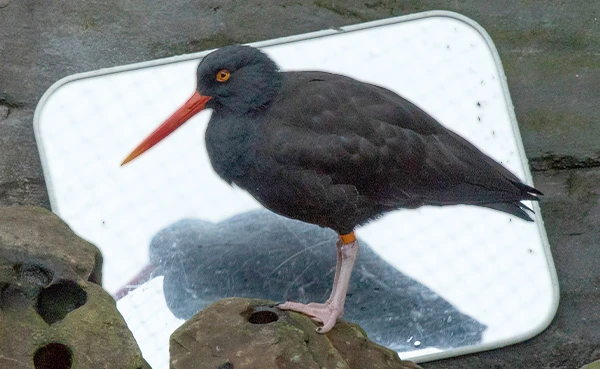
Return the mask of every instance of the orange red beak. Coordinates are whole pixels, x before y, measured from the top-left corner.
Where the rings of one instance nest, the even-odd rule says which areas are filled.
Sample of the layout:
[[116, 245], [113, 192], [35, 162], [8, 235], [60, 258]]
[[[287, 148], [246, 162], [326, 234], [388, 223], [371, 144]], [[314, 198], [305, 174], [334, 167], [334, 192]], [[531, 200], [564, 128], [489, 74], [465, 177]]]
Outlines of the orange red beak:
[[126, 159], [122, 162], [121, 166], [133, 160], [165, 138], [182, 125], [193, 116], [204, 109], [205, 109], [207, 102], [212, 98], [209, 96], [204, 96], [197, 92], [195, 92], [189, 100], [170, 117], [145, 139], [141, 144], [136, 147]]

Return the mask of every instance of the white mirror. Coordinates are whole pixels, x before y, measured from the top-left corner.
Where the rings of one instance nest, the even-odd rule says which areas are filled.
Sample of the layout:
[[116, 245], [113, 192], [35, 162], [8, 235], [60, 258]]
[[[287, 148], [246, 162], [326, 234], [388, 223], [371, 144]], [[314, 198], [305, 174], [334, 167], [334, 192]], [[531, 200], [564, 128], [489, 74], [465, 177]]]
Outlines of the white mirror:
[[[210, 166], [204, 146], [204, 132], [210, 111], [200, 114], [159, 145], [125, 167], [118, 166], [126, 155], [194, 92], [196, 66], [206, 52], [71, 76], [56, 83], [43, 97], [35, 114], [35, 129], [53, 209], [76, 233], [98, 246], [104, 254], [104, 287], [115, 296], [121, 290], [118, 306], [131, 327], [149, 363], [156, 369], [168, 367], [168, 336], [194, 311], [217, 299], [232, 296], [281, 299], [291, 296], [296, 298], [325, 296], [333, 278], [328, 260], [313, 263], [316, 254], [335, 256], [331, 232], [285, 221], [264, 211], [252, 197], [220, 180]], [[362, 325], [372, 339], [399, 351], [401, 357], [419, 362], [502, 346], [534, 336], [550, 323], [558, 303], [557, 281], [538, 207], [529, 203], [536, 211], [534, 224], [500, 212], [468, 206], [430, 207], [394, 212], [357, 230], [357, 236], [366, 244], [355, 269], [345, 317]], [[283, 70], [322, 70], [343, 74], [395, 90], [526, 181], [532, 183], [499, 57], [487, 34], [475, 22], [448, 12], [431, 12], [255, 44], [269, 54]], [[248, 222], [257, 232], [246, 247], [231, 247], [218, 243], [228, 238], [235, 222]], [[211, 274], [205, 251], [211, 246], [216, 251], [211, 254], [231, 263]], [[259, 261], [260, 268], [243, 269], [246, 260]], [[306, 235], [294, 241], [290, 229]], [[180, 267], [159, 260], [185, 261]], [[143, 270], [150, 279], [134, 279]], [[126, 287], [133, 278], [136, 286]]]

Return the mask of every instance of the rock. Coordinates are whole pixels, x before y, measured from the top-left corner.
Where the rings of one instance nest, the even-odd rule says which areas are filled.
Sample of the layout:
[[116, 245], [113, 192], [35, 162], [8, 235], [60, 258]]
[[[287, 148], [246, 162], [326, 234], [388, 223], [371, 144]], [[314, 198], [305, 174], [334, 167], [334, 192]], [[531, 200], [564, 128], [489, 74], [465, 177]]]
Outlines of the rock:
[[[82, 284], [62, 283], [47, 288], [57, 287], [46, 299], [41, 292], [36, 305], [20, 308], [13, 306], [3, 308], [0, 314], [0, 368], [28, 369], [41, 368], [79, 368], [83, 369], [112, 368], [134, 369], [151, 368], [143, 359], [133, 336], [119, 313], [111, 296], [95, 283]], [[56, 360], [63, 361], [65, 365], [57, 365]]]
[[[265, 210], [257, 210], [235, 216], [217, 224], [192, 219], [182, 220], [162, 230], [152, 239], [149, 258], [158, 269], [152, 273], [164, 275], [164, 294], [170, 310], [180, 319], [188, 319], [205, 307], [220, 299], [232, 296], [280, 301], [287, 300], [305, 302], [325, 300], [329, 294], [335, 271], [337, 234], [332, 230], [281, 217]], [[449, 348], [477, 344], [486, 326], [459, 311], [435, 292], [402, 273], [379, 257], [366, 243], [361, 241], [361, 248], [355, 265], [345, 306], [344, 318], [360, 325], [374, 341], [394, 350], [405, 352], [428, 347]]]
[[273, 307], [273, 301], [229, 298], [218, 301], [196, 315], [173, 333], [170, 340], [171, 369], [303, 369], [337, 368], [342, 369], [419, 369], [419, 365], [406, 361], [401, 361], [396, 352], [371, 342], [362, 329], [356, 325], [340, 321], [332, 331], [324, 335], [315, 332], [316, 325], [307, 317], [297, 313], [281, 311]]
[[7, 284], [28, 289], [47, 286], [62, 280], [79, 281], [79, 280], [101, 284], [102, 257], [100, 251], [92, 244], [78, 237], [59, 217], [47, 210], [40, 208], [28, 206], [5, 206], [0, 208], [0, 285]]
[[600, 369], [600, 359], [599, 361], [595, 361], [591, 363], [586, 365], [579, 369]]
[[[1, 121], [7, 118], [9, 113], [9, 109], [7, 106], [1, 105], [0, 106], [0, 121]], [[0, 0], [1, 3], [2, 0]]]
[[134, 338], [117, 309], [113, 298], [99, 286], [93, 283], [83, 282], [82, 284], [62, 283], [53, 285], [45, 290], [53, 289], [45, 299], [43, 289], [35, 306], [4, 305], [0, 314], [0, 368], [26, 369], [53, 368], [71, 368], [83, 369], [112, 368], [135, 369], [150, 368], [143, 358]]
[[135, 369], [148, 368], [134, 339], [111, 296], [100, 287], [102, 258], [98, 249], [75, 235], [64, 222], [47, 210], [33, 207], [1, 207], [0, 212], [0, 368], [30, 369], [51, 368], [118, 368]]

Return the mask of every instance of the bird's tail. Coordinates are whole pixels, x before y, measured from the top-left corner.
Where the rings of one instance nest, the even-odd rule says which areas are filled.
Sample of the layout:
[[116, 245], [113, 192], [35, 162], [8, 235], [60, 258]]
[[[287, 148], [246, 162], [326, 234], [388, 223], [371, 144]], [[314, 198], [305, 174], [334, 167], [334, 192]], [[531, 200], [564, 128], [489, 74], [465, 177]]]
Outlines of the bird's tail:
[[535, 213], [532, 209], [520, 202], [523, 200], [539, 201], [539, 196], [543, 196], [542, 192], [532, 187], [520, 182], [513, 182], [519, 189], [521, 191], [520, 198], [512, 202], [493, 203], [487, 204], [481, 204], [481, 206], [505, 212], [513, 215], [527, 221], [533, 221], [533, 220], [528, 212]]

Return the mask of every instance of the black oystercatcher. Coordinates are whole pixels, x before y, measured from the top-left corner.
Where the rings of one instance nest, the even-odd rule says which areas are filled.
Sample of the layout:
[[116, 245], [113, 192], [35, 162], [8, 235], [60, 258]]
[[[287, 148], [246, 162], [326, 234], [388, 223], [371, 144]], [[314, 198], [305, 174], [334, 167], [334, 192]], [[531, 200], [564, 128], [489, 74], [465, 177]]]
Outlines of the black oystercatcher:
[[395, 93], [384, 88], [339, 75], [316, 71], [280, 72], [276, 64], [260, 51], [252, 47], [235, 45], [224, 47], [206, 56], [199, 64], [197, 74], [197, 92], [125, 159], [124, 164], [132, 160], [167, 136], [195, 114], [206, 108], [214, 109], [206, 131], [206, 145], [213, 168], [221, 178], [246, 190], [267, 208], [281, 215], [333, 229], [339, 234], [336, 271], [331, 296], [325, 303], [302, 304], [293, 302], [282, 303], [279, 308], [304, 313], [323, 325], [318, 331], [326, 332], [332, 329], [338, 317], [342, 315], [350, 277], [358, 249], [353, 229], [392, 210], [430, 205], [439, 206], [461, 204], [477, 205], [503, 211], [531, 222], [522, 200], [537, 200], [541, 192], [526, 184], [464, 139], [441, 125], [424, 111]]

